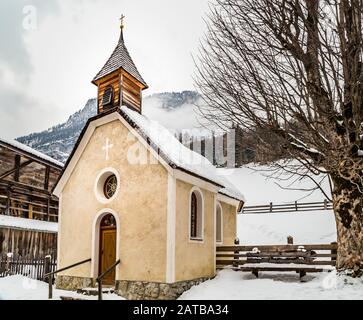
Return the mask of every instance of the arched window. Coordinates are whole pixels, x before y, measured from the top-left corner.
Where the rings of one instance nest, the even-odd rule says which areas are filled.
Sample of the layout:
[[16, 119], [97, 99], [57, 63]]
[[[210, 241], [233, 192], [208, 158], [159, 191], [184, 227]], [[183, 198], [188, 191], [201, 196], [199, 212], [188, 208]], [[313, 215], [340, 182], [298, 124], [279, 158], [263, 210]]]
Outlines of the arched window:
[[220, 204], [221, 203], [217, 203], [216, 210], [216, 242], [218, 243], [222, 243], [223, 239], [223, 223], [222, 208]]
[[102, 102], [102, 106], [105, 107], [112, 107], [113, 105], [114, 92], [112, 87], [107, 87], [104, 92], [103, 95]]
[[101, 221], [100, 226], [103, 227], [116, 227], [116, 222], [114, 216], [112, 214], [108, 214], [104, 216]]
[[193, 190], [191, 194], [190, 199], [190, 239], [195, 240], [203, 240], [203, 200], [201, 192], [197, 190]]

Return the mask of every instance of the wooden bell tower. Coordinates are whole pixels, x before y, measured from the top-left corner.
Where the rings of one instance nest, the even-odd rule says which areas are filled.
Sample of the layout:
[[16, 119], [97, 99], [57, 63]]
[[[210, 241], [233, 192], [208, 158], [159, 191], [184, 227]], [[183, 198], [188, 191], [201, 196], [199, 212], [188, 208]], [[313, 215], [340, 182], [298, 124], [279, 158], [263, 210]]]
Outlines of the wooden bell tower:
[[138, 71], [125, 45], [123, 34], [124, 25], [123, 21], [125, 16], [121, 15], [121, 27], [120, 37], [117, 45], [112, 54], [103, 67], [93, 80], [92, 83], [98, 87], [98, 114], [124, 105], [140, 113], [142, 112], [142, 90], [149, 88], [146, 83]]

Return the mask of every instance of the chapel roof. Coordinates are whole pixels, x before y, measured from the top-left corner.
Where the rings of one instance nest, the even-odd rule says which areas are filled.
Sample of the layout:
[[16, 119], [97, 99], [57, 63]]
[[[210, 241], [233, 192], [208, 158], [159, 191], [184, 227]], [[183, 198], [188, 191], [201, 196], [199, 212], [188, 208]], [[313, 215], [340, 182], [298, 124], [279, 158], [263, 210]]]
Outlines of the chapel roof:
[[198, 153], [193, 151], [186, 147], [168, 130], [157, 122], [150, 119], [143, 115], [124, 106], [120, 108], [116, 108], [89, 119], [80, 136], [64, 168], [63, 175], [89, 126], [92, 122], [104, 117], [115, 112], [121, 115], [132, 128], [138, 132], [143, 138], [157, 153], [168, 165], [174, 169], [178, 169], [188, 174], [199, 178], [215, 185], [220, 188], [219, 193], [233, 199], [245, 202], [245, 198], [234, 185], [221, 175], [217, 173], [216, 168], [204, 157]]
[[123, 30], [121, 29], [120, 37], [117, 45], [110, 57], [102, 68], [95, 77], [92, 82], [94, 83], [101, 78], [108, 75], [117, 70], [122, 69], [124, 70], [136, 79], [141, 83], [147, 88], [148, 86], [147, 84], [140, 74], [135, 65], [125, 45], [123, 35]]
[[212, 182], [222, 188], [218, 192], [234, 199], [245, 202], [245, 198], [234, 185], [221, 175], [217, 173], [216, 169], [208, 159], [183, 145], [171, 132], [156, 121], [150, 119], [143, 115], [124, 106], [122, 106], [120, 110], [121, 115], [129, 122], [133, 122], [141, 135], [151, 142], [157, 150], [160, 155], [173, 167], [183, 170], [190, 174], [195, 175], [205, 180]]

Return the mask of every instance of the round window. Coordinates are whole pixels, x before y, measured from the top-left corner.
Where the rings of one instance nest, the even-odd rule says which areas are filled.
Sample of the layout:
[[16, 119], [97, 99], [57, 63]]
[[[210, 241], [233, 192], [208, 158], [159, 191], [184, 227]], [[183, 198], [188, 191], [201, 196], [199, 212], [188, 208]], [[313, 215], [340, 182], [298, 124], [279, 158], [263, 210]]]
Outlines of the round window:
[[114, 200], [119, 191], [120, 187], [120, 182], [121, 182], [119, 174], [116, 169], [110, 168], [106, 168], [100, 172], [97, 177], [95, 182], [94, 189], [95, 195], [98, 201], [104, 204], [109, 203]]
[[108, 199], [112, 198], [115, 194], [117, 190], [117, 180], [116, 175], [113, 174], [107, 178], [104, 184], [104, 194], [107, 199]]

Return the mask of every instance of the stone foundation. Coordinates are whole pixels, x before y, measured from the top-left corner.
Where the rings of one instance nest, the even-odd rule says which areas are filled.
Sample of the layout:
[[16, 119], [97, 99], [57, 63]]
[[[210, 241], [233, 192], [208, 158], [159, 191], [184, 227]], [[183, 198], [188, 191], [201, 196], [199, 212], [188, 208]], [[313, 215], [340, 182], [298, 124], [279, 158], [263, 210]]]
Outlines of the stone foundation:
[[79, 289], [91, 287], [96, 287], [97, 284], [95, 280], [91, 278], [80, 277], [68, 276], [64, 275], [60, 275], [56, 277], [55, 285], [56, 284], [57, 289], [76, 291]]
[[[171, 284], [163, 283], [140, 281], [118, 280], [116, 281], [115, 292], [119, 295], [129, 300], [175, 300], [184, 292], [191, 288], [192, 286], [197, 285], [207, 280], [211, 279], [211, 277], [205, 277], [196, 279], [177, 282]], [[76, 291], [83, 288], [90, 287], [96, 287], [97, 285], [96, 281], [91, 278], [64, 276], [57, 276], [56, 281], [56, 288], [65, 290]]]
[[116, 286], [115, 290], [117, 294], [129, 300], [174, 300], [178, 298], [181, 294], [189, 289], [193, 286], [201, 283], [212, 278], [205, 277], [192, 280], [176, 282], [171, 284], [152, 282], [138, 281], [134, 281], [122, 280], [116, 281]]

